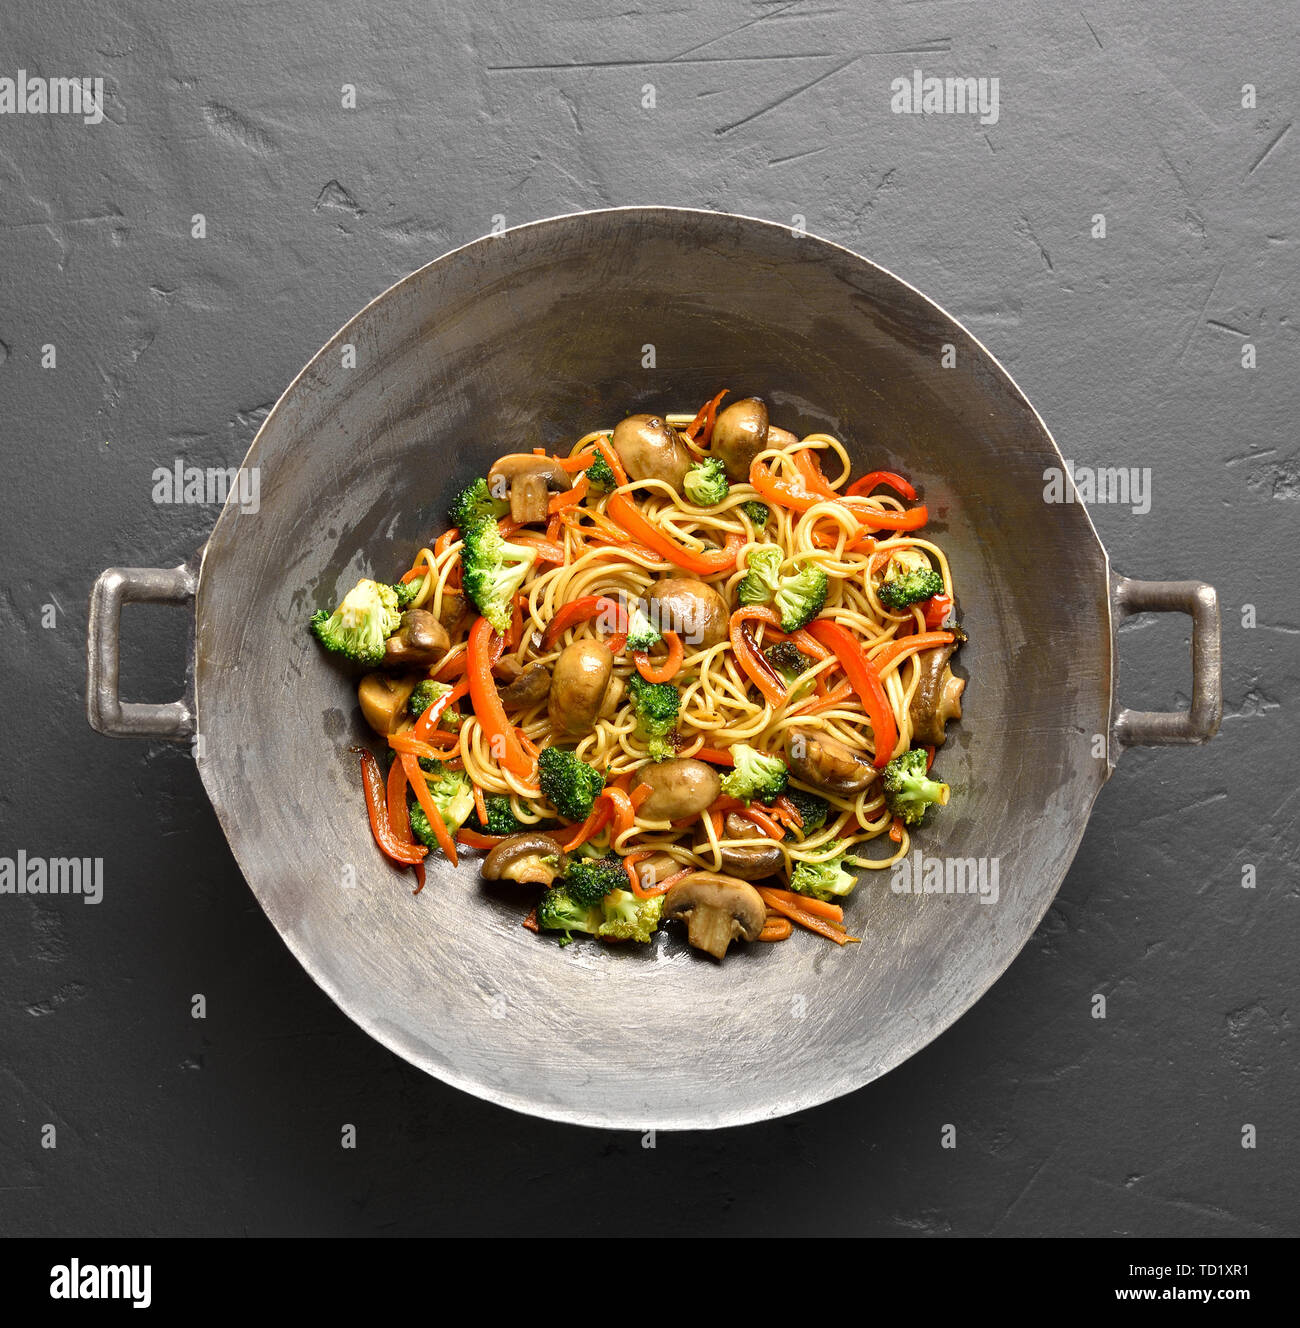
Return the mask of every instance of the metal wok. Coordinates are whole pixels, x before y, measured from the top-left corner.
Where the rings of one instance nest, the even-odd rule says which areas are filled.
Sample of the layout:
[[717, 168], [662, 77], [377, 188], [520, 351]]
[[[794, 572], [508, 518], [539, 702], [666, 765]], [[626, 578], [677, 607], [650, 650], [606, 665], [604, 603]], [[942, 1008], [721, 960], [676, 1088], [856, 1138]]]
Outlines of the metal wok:
[[[294, 955], [355, 1023], [414, 1065], [472, 1094], [535, 1115], [603, 1127], [680, 1129], [728, 1126], [798, 1111], [855, 1089], [897, 1066], [955, 1021], [1011, 963], [1045, 914], [1074, 856], [1095, 798], [1125, 745], [1204, 742], [1216, 731], [1221, 711], [1217, 596], [1208, 585], [1133, 581], [1114, 575], [1083, 505], [1044, 503], [1044, 469], [1064, 464], [1046, 427], [1004, 370], [961, 325], [894, 275], [835, 245], [741, 216], [666, 208], [625, 208], [549, 219], [470, 244], [413, 273], [366, 307], [299, 374], [264, 423], [243, 464], [260, 468], [261, 510], [242, 512], [235, 488], [206, 547], [179, 569], [112, 569], [100, 575], [90, 603], [89, 722], [101, 732], [194, 741], [201, 776], [245, 878]], [[849, 911], [864, 944], [842, 950], [803, 935], [781, 945], [737, 946], [721, 966], [690, 951], [675, 930], [644, 949], [580, 943], [562, 952], [520, 928], [526, 896], [480, 883], [473, 857], [456, 870], [440, 858], [417, 898], [371, 843], [351, 743], [366, 739], [350, 678], [321, 654], [304, 625], [360, 574], [393, 575], [443, 523], [446, 498], [503, 451], [566, 445], [577, 433], [635, 410], [689, 409], [723, 387], [767, 398], [781, 426], [839, 434], [860, 469], [899, 468], [921, 485], [960, 592], [967, 713], [941, 754], [953, 801], [915, 839], [927, 855], [997, 862], [999, 896], [894, 893], [887, 873], [867, 874]], [[1116, 624], [1139, 610], [1192, 614], [1194, 699], [1188, 713], [1133, 713], [1117, 706]], [[134, 599], [194, 606], [190, 693], [165, 705], [122, 704], [117, 696], [119, 606]]]

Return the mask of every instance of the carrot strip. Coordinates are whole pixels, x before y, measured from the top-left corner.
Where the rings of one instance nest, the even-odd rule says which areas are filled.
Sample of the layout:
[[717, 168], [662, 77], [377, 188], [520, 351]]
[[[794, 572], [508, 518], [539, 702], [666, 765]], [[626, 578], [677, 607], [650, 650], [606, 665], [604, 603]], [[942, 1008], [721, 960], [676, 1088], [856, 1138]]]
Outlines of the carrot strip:
[[694, 754], [694, 759], [730, 767], [734, 765], [734, 757], [729, 751], [707, 747], [701, 747]]
[[843, 924], [843, 909], [840, 905], [774, 887], [764, 887], [786, 903], [833, 922]]
[[536, 934], [540, 934], [540, 928], [537, 919], [537, 906], [534, 907], [520, 925]]
[[480, 823], [486, 826], [488, 823], [488, 815], [485, 798], [482, 790], [477, 784], [473, 784], [473, 794], [476, 814]]
[[585, 452], [578, 455], [563, 458], [559, 457], [552, 458], [560, 467], [568, 473], [584, 472], [595, 462], [595, 454], [591, 452]]
[[789, 938], [793, 931], [793, 925], [789, 919], [782, 916], [777, 916], [768, 918], [757, 939], [763, 942], [775, 942], [784, 940]]
[[468, 828], [463, 827], [457, 832], [456, 842], [470, 848], [489, 850], [501, 841], [504, 837], [483, 834]]
[[743, 809], [740, 814], [763, 831], [765, 835], [779, 842], [784, 839], [784, 831], [774, 820], [761, 809], [752, 805]]
[[428, 743], [417, 739], [409, 733], [388, 735], [388, 745], [397, 753], [426, 759], [435, 760], [439, 759], [439, 753]]
[[610, 804], [604, 800], [603, 793], [595, 801], [591, 812], [579, 828], [577, 834], [571, 839], [563, 843], [562, 847], [567, 852], [572, 852], [590, 839], [604, 827], [612, 815]]
[[769, 888], [758, 887], [758, 892], [768, 906], [797, 924], [817, 933], [841, 946], [847, 943], [860, 943], [860, 938], [849, 936], [829, 922], [809, 912], [803, 908], [788, 904]]
[[453, 526], [441, 534], [434, 543], [433, 550], [435, 556], [441, 555], [450, 545], [459, 539], [459, 529]]
[[455, 844], [447, 830], [444, 820], [429, 792], [427, 782], [419, 767], [416, 756], [405, 753], [398, 753], [416, 797], [428, 820], [441, 850], [453, 865], [458, 865], [458, 861]]
[[552, 516], [559, 515], [564, 509], [580, 505], [588, 492], [589, 484], [588, 477], [583, 472], [570, 489], [553, 497], [548, 504], [548, 514]]
[[794, 828], [801, 829], [804, 823], [802, 815], [791, 799], [785, 794], [780, 794], [774, 800], [772, 806], [773, 817]]
[[653, 789], [649, 785], [642, 783], [633, 788], [629, 796], [629, 800], [634, 810], [639, 812], [640, 806], [653, 794]]
[[634, 650], [633, 657], [638, 671], [644, 680], [653, 684], [668, 682], [674, 677], [681, 667], [684, 656], [684, 647], [679, 635], [675, 631], [667, 630], [661, 634], [668, 647], [668, 653], [663, 662], [657, 665], [652, 663], [647, 652]]
[[954, 634], [948, 630], [910, 634], [901, 640], [897, 640], [880, 650], [869, 662], [878, 673], [885, 671], [891, 663], [908, 653], [951, 643], [955, 638]]
[[903, 831], [903, 819], [899, 816], [895, 815], [892, 819], [889, 835], [890, 840], [895, 843], [901, 843]]

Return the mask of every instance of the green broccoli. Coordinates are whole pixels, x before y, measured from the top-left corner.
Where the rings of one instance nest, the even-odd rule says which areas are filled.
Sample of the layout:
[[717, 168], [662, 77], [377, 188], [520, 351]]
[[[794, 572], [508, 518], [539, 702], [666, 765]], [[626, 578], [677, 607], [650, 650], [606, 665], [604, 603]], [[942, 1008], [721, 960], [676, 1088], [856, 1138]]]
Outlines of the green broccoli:
[[[606, 460], [598, 453], [594, 461], [585, 471], [588, 482], [589, 488], [610, 491], [618, 487], [617, 478]], [[613, 441], [610, 437], [606, 436], [607, 443]]]
[[929, 779], [927, 773], [927, 754], [923, 748], [913, 748], [890, 760], [884, 769], [882, 783], [887, 806], [892, 813], [901, 817], [909, 826], [920, 823], [929, 805], [946, 805], [949, 800], [950, 790], [948, 785]]
[[407, 583], [399, 582], [393, 583], [392, 588], [396, 596], [399, 610], [404, 610], [409, 607], [417, 596], [423, 584], [424, 577], [420, 576]]
[[747, 500], [741, 504], [742, 509], [750, 521], [756, 531], [763, 531], [766, 527], [770, 517], [770, 507], [765, 503], [754, 500]]
[[825, 604], [828, 588], [828, 577], [823, 568], [814, 564], [807, 564], [793, 576], [782, 578], [774, 596], [774, 604], [781, 618], [781, 629], [788, 633], [800, 630], [815, 618]]
[[[411, 714], [418, 718], [434, 702], [452, 690], [451, 685], [431, 679], [424, 679], [416, 686], [408, 700], [408, 708]], [[438, 725], [440, 729], [455, 731], [463, 722], [465, 717], [457, 711], [447, 709], [440, 715]]]
[[628, 877], [621, 856], [609, 851], [605, 856], [597, 858], [579, 858], [570, 862], [565, 877], [565, 887], [574, 900], [585, 905], [598, 904], [608, 893], [627, 887]]
[[496, 519], [505, 515], [510, 510], [508, 501], [493, 496], [486, 480], [480, 477], [460, 492], [453, 501], [448, 512], [451, 525], [457, 527], [463, 535], [476, 522], [485, 518]]
[[813, 661], [794, 646], [792, 642], [785, 640], [765, 649], [763, 653], [769, 664], [788, 684], [792, 684], [799, 675], [811, 666]]
[[714, 506], [726, 498], [730, 488], [722, 459], [709, 457], [692, 465], [684, 477], [683, 488], [688, 499], [698, 507]]
[[662, 913], [664, 896], [659, 895], [648, 898], [639, 898], [629, 889], [620, 888], [612, 891], [604, 898], [602, 908], [603, 920], [597, 929], [597, 935], [611, 939], [630, 940], [648, 943], [656, 929]]
[[309, 627], [325, 648], [357, 663], [374, 666], [384, 661], [386, 639], [398, 629], [401, 617], [397, 596], [392, 586], [362, 578], [331, 615], [322, 609], [311, 616]]
[[564, 886], [556, 885], [546, 890], [537, 906], [536, 919], [539, 929], [563, 932], [559, 944], [567, 946], [573, 939], [573, 931], [594, 934], [604, 922], [604, 914], [599, 904], [582, 903], [575, 899]]
[[480, 833], [496, 836], [505, 836], [536, 828], [521, 821], [514, 814], [509, 796], [500, 794], [487, 794], [484, 799], [487, 813], [487, 824], [485, 825], [479, 820], [476, 814], [466, 822], [466, 827]]
[[[473, 787], [467, 775], [462, 771], [450, 771], [444, 766], [441, 771], [434, 772], [437, 778], [427, 780], [432, 801], [440, 814], [449, 834], [454, 836], [474, 810]], [[437, 847], [437, 839], [422, 807], [417, 800], [410, 808], [411, 828], [417, 839], [430, 847]]]
[[788, 770], [785, 763], [780, 757], [764, 754], [743, 743], [736, 743], [729, 748], [735, 762], [733, 770], [721, 779], [722, 792], [750, 803], [754, 800], [769, 801], [784, 791], [788, 782]]
[[602, 773], [579, 759], [572, 752], [556, 747], [549, 747], [542, 750], [538, 761], [540, 785], [543, 795], [562, 816], [572, 821], [584, 821], [590, 813], [595, 799], [604, 787], [605, 779]]
[[639, 602], [629, 604], [629, 616], [627, 638], [627, 648], [634, 651], [645, 651], [662, 642], [662, 634], [649, 619]]
[[783, 555], [779, 545], [761, 545], [750, 549], [747, 558], [747, 574], [738, 587], [738, 599], [742, 605], [765, 604], [773, 598], [780, 581], [780, 566]]
[[943, 591], [943, 580], [922, 550], [906, 547], [897, 550], [891, 557], [886, 569], [884, 578], [877, 588], [877, 597], [886, 608], [901, 610]]
[[788, 829], [785, 836], [786, 841], [806, 838], [815, 833], [824, 826], [828, 816], [830, 803], [819, 796], [792, 786], [785, 789], [785, 796], [793, 805], [802, 819], [802, 825], [798, 830]]
[[844, 897], [851, 893], [857, 884], [857, 878], [843, 868], [846, 851], [840, 840], [834, 840], [824, 848], [837, 850], [836, 855], [827, 861], [816, 863], [802, 861], [797, 863], [790, 881], [790, 888], [795, 892], [828, 902], [837, 897]]
[[536, 559], [536, 550], [522, 545], [509, 543], [502, 536], [495, 519], [481, 517], [462, 532], [463, 541], [464, 590], [498, 633], [504, 636], [510, 628], [514, 597]]
[[674, 683], [649, 683], [638, 673], [632, 673], [627, 684], [631, 707], [637, 718], [637, 735], [646, 745], [651, 759], [657, 762], [671, 758], [676, 753], [670, 737], [676, 726], [680, 702], [680, 693]]

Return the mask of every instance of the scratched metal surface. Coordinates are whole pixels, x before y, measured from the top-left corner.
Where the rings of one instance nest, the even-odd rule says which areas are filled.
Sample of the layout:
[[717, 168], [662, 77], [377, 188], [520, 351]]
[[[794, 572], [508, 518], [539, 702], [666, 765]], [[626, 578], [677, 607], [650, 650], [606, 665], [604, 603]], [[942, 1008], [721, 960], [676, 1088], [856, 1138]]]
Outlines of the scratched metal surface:
[[[546, 1222], [711, 1232], [1295, 1234], [1294, 1035], [1295, 505], [1300, 492], [1294, 437], [1295, 15], [1271, 5], [885, 4], [865, 9], [709, 2], [601, 17], [581, 3], [385, 6], [382, 23], [341, 0], [299, 7], [123, 3], [108, 15], [59, 1], [2, 13], [6, 71], [105, 75], [109, 119], [95, 129], [39, 118], [0, 121], [0, 381], [7, 480], [0, 491], [8, 751], [15, 757], [0, 803], [6, 851], [103, 854], [105, 903], [0, 898], [0, 1037], [6, 1050], [0, 1117], [0, 1222], [22, 1232], [527, 1232]], [[1224, 595], [1227, 710], [1221, 736], [1204, 750], [1129, 752], [1105, 789], [1056, 902], [1008, 973], [948, 1032], [870, 1088], [776, 1122], [657, 1141], [530, 1120], [446, 1087], [382, 1048], [337, 1010], [291, 957], [243, 882], [186, 750], [111, 742], [85, 731], [81, 702], [85, 591], [105, 564], [173, 565], [209, 536], [217, 509], [151, 501], [155, 465], [235, 465], [282, 388], [340, 324], [396, 279], [492, 226], [600, 206], [664, 201], [793, 221], [882, 263], [953, 311], [1006, 363], [1076, 463], [1151, 467], [1152, 511], [1097, 506], [1091, 514], [1119, 571], [1206, 579]], [[1186, 699], [1185, 624], [1136, 618], [1121, 631], [1122, 700], [1162, 708]], [[999, 123], [891, 114], [888, 83], [914, 69], [1002, 78]], [[181, 690], [184, 626], [177, 614], [129, 611], [123, 682], [133, 699], [165, 699]], [[355, 113], [337, 109], [343, 81], [360, 90]], [[43, 1122], [59, 1126], [59, 1149], [38, 1147]], [[1259, 1126], [1258, 1150], [1239, 1147], [1244, 1122]], [[358, 1149], [339, 1149], [343, 1124], [357, 1126]], [[1258, 85], [1258, 107], [1239, 106], [1244, 81]], [[210, 220], [207, 240], [190, 238], [196, 211]], [[194, 992], [208, 997], [207, 1019], [189, 1017]], [[1259, 349], [1257, 370], [1240, 368], [1245, 342]]]
[[[1062, 461], [1031, 408], [970, 337], [909, 287], [843, 250], [773, 225], [685, 210], [630, 208], [544, 222], [481, 241], [411, 276], [336, 335], [272, 412], [244, 464], [261, 472], [262, 507], [250, 516], [228, 502], [206, 552], [198, 594], [196, 684], [201, 774], [248, 881], [295, 954], [354, 1020], [416, 1064], [490, 1100], [560, 1120], [623, 1129], [714, 1129], [783, 1114], [841, 1095], [893, 1068], [959, 1016], [1005, 968], [1038, 924], [1068, 866], [1107, 767], [1090, 746], [1108, 727], [1111, 698], [1107, 563], [1082, 506], [1042, 504], [1042, 471]], [[666, 929], [647, 952], [578, 944], [563, 953], [519, 927], [531, 893], [508, 887], [489, 897], [474, 868], [438, 863], [419, 899], [400, 889], [368, 841], [349, 744], [366, 741], [350, 678], [327, 666], [302, 626], [314, 607], [360, 576], [407, 565], [443, 524], [448, 498], [507, 447], [553, 446], [626, 413], [702, 400], [724, 379], [739, 396], [762, 391], [785, 428], [841, 436], [856, 464], [903, 468], [923, 487], [959, 589], [958, 610], [973, 641], [961, 667], [976, 680], [942, 767], [956, 794], [938, 834], [917, 834], [923, 853], [998, 862], [999, 898], [895, 894], [886, 871], [868, 877], [850, 915], [870, 945], [741, 947], [720, 969]], [[1043, 565], [1059, 567], [1069, 595], [1032, 576]], [[640, 369], [638, 346], [656, 347], [657, 371]], [[343, 367], [343, 346], [356, 347], [356, 368]], [[955, 347], [957, 365], [942, 368], [943, 346]], [[996, 508], [1006, 539], [982, 515]]]

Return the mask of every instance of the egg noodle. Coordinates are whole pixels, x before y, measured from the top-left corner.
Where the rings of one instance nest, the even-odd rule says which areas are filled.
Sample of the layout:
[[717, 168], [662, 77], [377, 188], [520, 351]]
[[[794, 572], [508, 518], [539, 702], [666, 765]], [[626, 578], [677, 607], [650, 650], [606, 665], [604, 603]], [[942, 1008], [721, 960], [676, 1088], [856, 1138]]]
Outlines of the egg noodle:
[[[586, 596], [605, 596], [624, 604], [643, 601], [659, 578], [676, 575], [703, 579], [734, 607], [750, 549], [757, 544], [780, 546], [783, 576], [811, 563], [823, 568], [830, 585], [819, 617], [837, 623], [853, 636], [880, 679], [896, 729], [892, 749], [878, 761], [872, 722], [857, 693], [838, 678], [838, 655], [825, 647], [777, 705], [754, 688], [728, 638], [707, 647], [687, 641], [674, 681], [681, 690], [675, 756], [715, 755], [740, 742], [764, 752], [782, 752], [793, 728], [824, 733], [876, 765], [914, 745], [910, 707], [922, 674], [919, 652], [906, 650], [906, 637], [928, 631], [922, 604], [891, 612], [878, 598], [872, 577], [901, 549], [923, 550], [942, 578], [944, 595], [955, 594], [944, 550], [914, 532], [877, 529], [869, 513], [902, 513], [906, 505], [890, 493], [859, 494], [850, 505], [828, 496], [801, 511], [772, 502], [766, 529], [756, 529], [744, 504], [767, 501], [753, 483], [734, 483], [716, 506], [697, 507], [663, 480], [644, 478], [603, 494], [594, 490], [552, 516], [546, 538], [563, 549], [563, 561], [534, 561], [517, 597], [518, 618], [502, 656], [503, 663], [554, 665], [565, 645], [587, 638], [602, 639], [609, 629], [594, 619], [579, 623], [544, 645], [545, 631], [562, 607]], [[787, 879], [798, 862], [823, 863], [848, 849], [860, 866], [883, 870], [909, 853], [908, 830], [887, 808], [879, 779], [854, 796], [839, 796], [793, 779], [791, 783], [830, 802], [825, 824], [804, 838], [789, 836], [779, 842]], [[544, 699], [510, 716], [529, 753], [560, 744], [605, 774], [607, 783], [635, 787], [635, 771], [647, 761], [647, 749], [637, 736], [637, 718], [625, 695], [620, 704], [583, 734], [555, 731]], [[685, 867], [721, 872], [721, 848], [754, 846], [755, 840], [722, 838], [722, 818], [704, 813], [685, 825], [637, 816], [608, 846], [620, 854], [661, 851]], [[466, 714], [450, 756], [484, 793], [509, 795], [514, 816], [524, 825], [555, 822], [537, 784], [504, 767], [476, 715]], [[423, 582], [412, 604], [454, 623], [447, 660], [432, 676], [455, 676], [454, 657], [466, 649], [473, 614], [459, 614], [462, 541], [453, 536], [421, 549], [405, 579]], [[742, 544], [734, 565], [716, 573], [686, 572], [625, 533], [605, 510], [616, 492], [634, 499], [643, 518], [686, 550], [705, 552], [737, 538]], [[755, 458], [777, 482], [798, 486], [806, 475], [798, 454], [811, 453], [830, 490], [842, 494], [852, 475], [844, 444], [828, 433], [810, 433], [792, 444], [762, 451]], [[575, 464], [613, 432], [599, 429], [580, 437], [568, 454]], [[759, 649], [785, 638], [774, 626], [758, 621], [750, 637]], [[636, 668], [630, 650], [614, 660], [614, 676], [626, 679]], [[679, 431], [698, 416], [670, 413], [662, 418]], [[694, 459], [708, 455], [694, 438], [681, 434]], [[886, 836], [887, 852], [864, 852], [861, 846]], [[799, 649], [815, 647], [806, 634], [796, 634]]]

